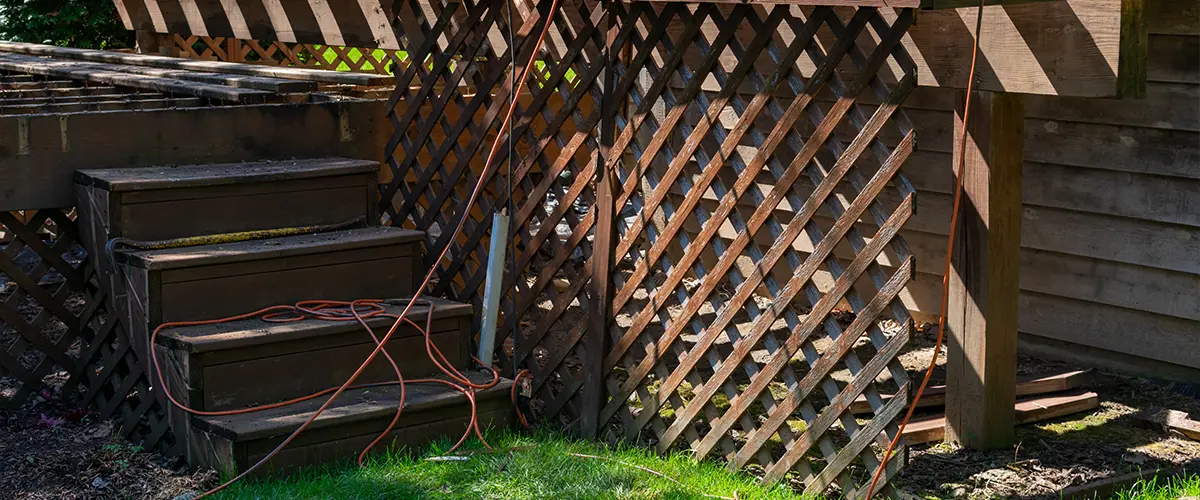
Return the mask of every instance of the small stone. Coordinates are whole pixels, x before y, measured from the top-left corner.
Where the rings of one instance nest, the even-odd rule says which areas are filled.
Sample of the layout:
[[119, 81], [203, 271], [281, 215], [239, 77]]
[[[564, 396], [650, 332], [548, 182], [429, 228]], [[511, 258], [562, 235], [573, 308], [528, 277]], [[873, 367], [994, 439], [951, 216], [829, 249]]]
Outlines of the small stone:
[[98, 475], [91, 483], [92, 487], [98, 489], [102, 489], [106, 488], [109, 484], [109, 482]]
[[173, 498], [173, 500], [193, 500], [199, 496], [199, 493], [195, 491], [187, 491]]

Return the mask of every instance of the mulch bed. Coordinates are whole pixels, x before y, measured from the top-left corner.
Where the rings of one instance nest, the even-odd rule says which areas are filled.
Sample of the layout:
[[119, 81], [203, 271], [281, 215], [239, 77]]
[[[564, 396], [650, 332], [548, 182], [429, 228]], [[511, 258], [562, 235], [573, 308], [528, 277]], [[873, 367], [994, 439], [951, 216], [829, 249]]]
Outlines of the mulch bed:
[[0, 498], [17, 500], [50, 499], [58, 500], [135, 498], [140, 499], [172, 499], [215, 486], [218, 477], [211, 471], [191, 471], [179, 460], [166, 458], [159, 454], [146, 452], [119, 439], [116, 426], [110, 421], [97, 420], [88, 412], [75, 409], [65, 404], [35, 396], [31, 402], [16, 412], [0, 412], [0, 480]]

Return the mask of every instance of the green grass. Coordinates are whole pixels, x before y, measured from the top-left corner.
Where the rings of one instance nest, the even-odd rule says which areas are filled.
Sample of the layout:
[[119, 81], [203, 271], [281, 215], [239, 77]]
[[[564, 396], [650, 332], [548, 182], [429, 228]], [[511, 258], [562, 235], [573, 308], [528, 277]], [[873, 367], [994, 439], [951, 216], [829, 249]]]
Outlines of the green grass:
[[1200, 497], [1200, 475], [1193, 474], [1189, 475], [1173, 477], [1168, 480], [1160, 481], [1155, 477], [1147, 481], [1141, 481], [1129, 489], [1118, 493], [1113, 500], [1176, 500], [1189, 497]]
[[[255, 499], [280, 498], [299, 499], [354, 498], [421, 499], [680, 499], [705, 498], [704, 494], [743, 499], [792, 499], [801, 498], [782, 485], [764, 486], [752, 477], [731, 472], [715, 463], [697, 462], [682, 453], [660, 458], [646, 450], [629, 447], [611, 448], [544, 433], [533, 436], [508, 433], [489, 437], [490, 443], [497, 449], [521, 448], [510, 453], [477, 454], [462, 462], [437, 462], [424, 459], [441, 454], [452, 443], [442, 442], [417, 455], [400, 452], [381, 454], [366, 467], [360, 468], [352, 464], [320, 470], [305, 471], [290, 477], [237, 484], [219, 499]], [[644, 467], [674, 479], [670, 480], [636, 468], [631, 465]], [[601, 456], [608, 460], [577, 457], [570, 453]], [[466, 447], [479, 447], [476, 442]]]

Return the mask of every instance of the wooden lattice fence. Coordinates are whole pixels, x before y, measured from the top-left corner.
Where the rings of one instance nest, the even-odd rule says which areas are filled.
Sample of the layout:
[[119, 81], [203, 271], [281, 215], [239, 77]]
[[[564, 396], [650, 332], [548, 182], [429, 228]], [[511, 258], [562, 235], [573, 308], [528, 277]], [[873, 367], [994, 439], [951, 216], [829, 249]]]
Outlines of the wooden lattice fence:
[[[857, 494], [879, 462], [880, 443], [896, 434], [896, 419], [906, 403], [910, 380], [895, 357], [908, 341], [913, 322], [898, 297], [913, 275], [912, 254], [897, 233], [914, 212], [914, 189], [898, 172], [914, 146], [915, 134], [899, 107], [916, 83], [915, 63], [897, 42], [913, 21], [913, 10], [802, 8], [796, 6], [564, 2], [551, 21], [550, 36], [494, 167], [484, 175], [485, 192], [458, 240], [448, 242], [449, 233], [476, 182], [513, 88], [509, 64], [527, 59], [551, 2], [512, 15], [495, 2], [435, 2], [424, 11], [411, 1], [399, 14], [408, 56], [430, 63], [404, 69], [390, 103], [394, 134], [388, 150], [390, 180], [381, 189], [389, 222], [427, 231], [429, 250], [452, 244], [451, 260], [438, 264], [436, 293], [480, 305], [492, 212], [509, 210], [513, 261], [508, 264], [499, 334], [506, 369], [529, 368], [533, 373], [540, 417], [581, 431], [691, 449], [699, 456], [722, 455], [738, 466], [759, 463], [770, 480], [790, 475], [815, 492], [832, 485]], [[846, 409], [864, 394], [876, 416], [860, 422]], [[886, 65], [899, 81], [877, 76]], [[904, 461], [891, 461], [890, 476]]]
[[0, 284], [3, 288], [0, 292], [0, 409], [14, 410], [37, 398], [62, 400], [95, 409], [100, 418], [115, 418], [122, 423], [119, 436], [142, 443], [148, 448], [170, 449], [173, 443], [161, 404], [150, 392], [149, 379], [114, 314], [110, 314], [108, 302], [95, 270], [81, 244], [73, 209], [49, 209], [0, 213]]
[[386, 74], [391, 74], [389, 63], [398, 56], [400, 61], [407, 61], [399, 51], [391, 50], [273, 41], [190, 35], [171, 34], [165, 36], [168, 43], [167, 50], [175, 56], [191, 59], [299, 67], [318, 69]]

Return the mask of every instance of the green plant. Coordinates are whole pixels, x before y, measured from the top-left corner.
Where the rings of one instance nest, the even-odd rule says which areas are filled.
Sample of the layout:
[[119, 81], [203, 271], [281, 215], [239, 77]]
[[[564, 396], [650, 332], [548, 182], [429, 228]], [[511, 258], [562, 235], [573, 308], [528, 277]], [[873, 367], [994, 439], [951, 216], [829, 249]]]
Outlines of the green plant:
[[25, 42], [84, 48], [112, 49], [132, 47], [134, 42], [133, 32], [126, 30], [119, 18], [113, 0], [0, 0], [0, 39]]

